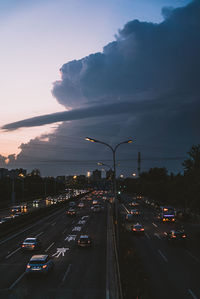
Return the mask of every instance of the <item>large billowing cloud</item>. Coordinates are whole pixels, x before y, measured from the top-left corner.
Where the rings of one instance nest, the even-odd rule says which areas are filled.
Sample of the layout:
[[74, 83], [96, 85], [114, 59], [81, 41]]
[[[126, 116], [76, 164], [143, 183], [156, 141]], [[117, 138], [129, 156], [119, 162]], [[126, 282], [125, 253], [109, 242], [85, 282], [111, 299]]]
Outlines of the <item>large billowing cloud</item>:
[[[200, 1], [193, 1], [188, 6], [175, 9], [163, 9], [164, 22], [157, 24], [134, 20], [128, 23], [117, 33], [115, 41], [105, 46], [102, 53], [96, 53], [82, 59], [69, 62], [61, 67], [62, 80], [54, 82], [53, 94], [56, 98], [68, 111], [39, 117], [5, 125], [4, 129], [11, 130], [19, 127], [41, 125], [58, 121], [76, 120], [76, 124], [68, 123], [63, 123], [55, 133], [54, 138], [49, 140], [44, 147], [50, 147], [56, 144], [57, 148], [64, 144], [69, 144], [71, 135], [81, 139], [90, 134], [94, 137], [113, 143], [118, 142], [125, 137], [135, 136], [136, 140], [135, 152], [139, 149], [150, 156], [163, 155], [167, 156], [181, 155], [188, 150], [193, 143], [199, 143], [200, 116], [199, 118], [200, 105]], [[69, 149], [61, 154], [62, 159], [74, 156], [78, 157], [81, 151], [84, 160], [84, 154], [80, 147], [73, 147], [73, 155]], [[33, 140], [20, 154], [20, 160], [24, 152], [30, 152], [34, 142]], [[65, 136], [66, 140], [60, 140], [60, 131]], [[99, 147], [94, 147], [97, 152]], [[132, 153], [128, 149], [130, 157]], [[56, 157], [52, 153], [51, 158]], [[81, 143], [82, 149], [85, 146]]]

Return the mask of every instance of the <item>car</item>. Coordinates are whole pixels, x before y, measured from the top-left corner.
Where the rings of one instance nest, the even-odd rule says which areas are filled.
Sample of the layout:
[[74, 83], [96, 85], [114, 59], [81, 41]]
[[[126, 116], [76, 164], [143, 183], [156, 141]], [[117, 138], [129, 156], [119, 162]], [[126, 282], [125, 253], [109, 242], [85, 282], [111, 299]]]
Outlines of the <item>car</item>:
[[75, 207], [76, 205], [76, 203], [72, 201], [72, 202], [69, 203], [69, 207]]
[[93, 200], [92, 204], [95, 205], [99, 204], [98, 203], [98, 200], [94, 199], [96, 200]]
[[129, 205], [132, 206], [138, 206], [138, 203], [133, 201], [134, 202], [130, 202]]
[[135, 215], [139, 215], [139, 211], [136, 209], [132, 209], [130, 212], [130, 214]]
[[26, 238], [21, 245], [21, 247], [23, 250], [27, 250], [28, 252], [28, 250], [32, 251], [33, 250], [37, 250], [41, 249], [42, 245], [40, 239], [39, 239], [35, 237], [36, 238]]
[[144, 233], [144, 228], [141, 224], [137, 223], [133, 225], [131, 230], [135, 233], [141, 233], [139, 234]]
[[185, 242], [187, 237], [184, 231], [185, 230], [172, 230], [168, 232], [166, 232], [164, 233], [165, 237], [167, 240], [167, 241], [176, 243], [179, 242]]
[[92, 243], [91, 237], [88, 235], [80, 235], [79, 239], [78, 239], [77, 243], [79, 247], [90, 247]]
[[44, 275], [46, 275], [54, 268], [54, 264], [53, 260], [48, 256], [50, 255], [33, 255], [27, 265], [25, 273], [28, 275], [35, 273], [39, 274], [40, 273]]
[[130, 213], [127, 213], [125, 216], [125, 221], [130, 222], [132, 222], [134, 219], [134, 215]]
[[81, 201], [78, 205], [79, 208], [83, 208], [84, 207], [84, 203], [82, 202]]
[[76, 216], [76, 210], [73, 208], [71, 208], [65, 213], [69, 216]]

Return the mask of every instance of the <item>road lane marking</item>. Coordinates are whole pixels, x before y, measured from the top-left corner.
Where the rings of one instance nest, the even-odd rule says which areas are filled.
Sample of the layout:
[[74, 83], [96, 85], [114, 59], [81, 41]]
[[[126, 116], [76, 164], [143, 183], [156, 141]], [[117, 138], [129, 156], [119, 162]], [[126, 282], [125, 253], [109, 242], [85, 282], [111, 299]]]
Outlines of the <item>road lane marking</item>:
[[150, 237], [146, 232], [145, 235], [149, 240], [150, 238]]
[[50, 215], [45, 217], [32, 225], [23, 230], [16, 233], [5, 239], [0, 242], [0, 246], [1, 245], [12, 239], [21, 234], [36, 226], [40, 223], [46, 221], [44, 220], [52, 217], [52, 216], [56, 216], [55, 215], [60, 213], [60, 209], [59, 211], [57, 211]]
[[41, 232], [35, 236], [36, 238], [43, 234], [45, 232]]
[[165, 256], [161, 251], [162, 250], [158, 250], [159, 253], [165, 262], [168, 262], [168, 260]]
[[45, 251], [46, 252], [56, 243], [54, 242], [51, 244], [50, 245]]
[[21, 247], [18, 248], [12, 252], [8, 255], [6, 256], [6, 260], [7, 259], [13, 255], [15, 253], [21, 249]]
[[20, 276], [9, 288], [9, 290], [12, 290], [19, 281], [24, 277], [25, 273], [24, 271]]
[[160, 235], [156, 233], [153, 234], [158, 238], [161, 239]]
[[51, 224], [51, 226], [55, 226], [56, 222], [55, 222]]
[[122, 205], [126, 211], [127, 213], [131, 213], [129, 211], [123, 203]]
[[78, 235], [70, 235], [66, 237], [65, 240], [66, 241], [70, 242], [71, 241], [75, 241], [75, 240], [77, 236]]
[[70, 248], [66, 248], [62, 247], [64, 248], [57, 248], [57, 252], [52, 255], [53, 258], [55, 256], [57, 259], [62, 253], [63, 258], [65, 254], [65, 251], [66, 253], [69, 249]]
[[153, 226], [158, 227], [158, 225], [156, 225], [153, 221], [152, 225], [153, 223]]
[[62, 282], [63, 284], [65, 280], [71, 269], [72, 265], [73, 264], [69, 264], [69, 265], [63, 277]]
[[194, 299], [198, 299], [198, 298], [191, 289], [188, 289], [188, 291], [190, 294]]
[[200, 260], [195, 256], [188, 250], [185, 251], [189, 254], [187, 255], [190, 255], [196, 262], [200, 263]]
[[71, 230], [74, 231], [81, 231], [82, 227], [78, 226], [76, 226]]

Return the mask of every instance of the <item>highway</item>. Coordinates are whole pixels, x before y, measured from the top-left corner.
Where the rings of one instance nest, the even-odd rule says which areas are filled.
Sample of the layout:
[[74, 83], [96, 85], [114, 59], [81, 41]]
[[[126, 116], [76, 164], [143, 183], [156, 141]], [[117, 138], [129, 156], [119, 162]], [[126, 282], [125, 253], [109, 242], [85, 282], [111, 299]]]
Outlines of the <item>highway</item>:
[[[165, 237], [164, 232], [174, 229], [176, 224], [172, 223], [162, 223], [162, 221], [157, 218], [157, 211], [142, 202], [137, 208], [140, 212], [140, 216], [134, 216], [135, 218], [133, 222], [125, 223], [125, 229], [130, 231], [130, 236], [133, 248], [137, 248], [139, 254], [142, 259], [144, 267], [149, 278], [153, 291], [155, 299], [163, 299], [168, 298], [173, 299], [177, 298], [184, 299], [195, 299], [200, 298], [200, 277], [199, 273], [200, 269], [200, 254], [198, 241], [191, 224], [186, 224], [185, 229], [187, 240], [186, 244], [169, 244]], [[131, 230], [131, 225], [138, 222], [144, 226], [144, 235], [135, 235]], [[127, 213], [132, 209], [126, 200], [121, 206], [121, 211], [122, 215]]]
[[[67, 208], [62, 208], [54, 214], [36, 222], [28, 228], [24, 228], [20, 233], [18, 232], [0, 240], [0, 298], [48, 298], [91, 299], [95, 298], [103, 299], [106, 295], [106, 239], [107, 213], [106, 204], [104, 204], [104, 210], [98, 214], [91, 211], [91, 202], [85, 200], [85, 207], [78, 210], [76, 217], [71, 217], [66, 215]], [[51, 256], [55, 264], [54, 270], [46, 277], [37, 276], [29, 277], [25, 276], [26, 265], [33, 254], [47, 254]], [[26, 237], [35, 237], [38, 236], [42, 242], [42, 249], [37, 252], [23, 252], [20, 246]], [[80, 234], [88, 234], [92, 237], [93, 243], [91, 248], [78, 248], [77, 243], [77, 239]]]

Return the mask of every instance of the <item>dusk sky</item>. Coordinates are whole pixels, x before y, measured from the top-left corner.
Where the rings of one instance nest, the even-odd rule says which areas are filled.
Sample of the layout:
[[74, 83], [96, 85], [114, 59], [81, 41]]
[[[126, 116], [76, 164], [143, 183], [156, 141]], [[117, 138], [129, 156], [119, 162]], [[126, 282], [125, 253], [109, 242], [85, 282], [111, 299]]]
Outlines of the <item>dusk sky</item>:
[[133, 143], [120, 146], [117, 153], [119, 163], [118, 174], [130, 175], [137, 172], [137, 154], [140, 150], [142, 157], [142, 172], [152, 167], [167, 167], [169, 171], [178, 172], [183, 170], [181, 165], [192, 145], [200, 143], [199, 138], [200, 119], [199, 115], [200, 107], [200, 2], [185, 0], [107, 0], [98, 1], [90, 0], [0, 0], [0, 35], [1, 39], [0, 72], [1, 129], [0, 140], [0, 167], [11, 168], [24, 168], [30, 171], [34, 168], [40, 168], [42, 175], [56, 175], [84, 174], [97, 168], [98, 161], [112, 165], [111, 151], [102, 145], [88, 142], [83, 139], [87, 136], [92, 137], [113, 145], [128, 139], [133, 139]]

